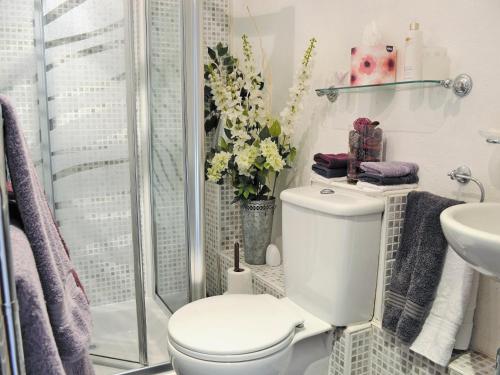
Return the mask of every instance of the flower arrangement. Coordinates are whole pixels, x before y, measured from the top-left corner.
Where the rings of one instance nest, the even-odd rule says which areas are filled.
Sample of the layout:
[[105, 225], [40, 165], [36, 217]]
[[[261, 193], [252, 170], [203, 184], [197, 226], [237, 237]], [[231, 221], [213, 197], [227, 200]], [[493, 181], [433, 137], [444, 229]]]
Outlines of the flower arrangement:
[[206, 163], [206, 178], [210, 181], [221, 184], [226, 176], [230, 177], [232, 185], [235, 189], [235, 201], [265, 200], [274, 199], [274, 190], [278, 176], [286, 168], [291, 168], [297, 150], [292, 144], [293, 126], [310, 78], [313, 52], [316, 45], [316, 39], [311, 39], [303, 57], [294, 87], [290, 89], [290, 96], [285, 109], [280, 114], [279, 118], [273, 117], [266, 106], [264, 86], [264, 79], [255, 66], [252, 47], [247, 36], [242, 35], [243, 59], [239, 61], [230, 54], [228, 48], [220, 43], [214, 49], [208, 48], [210, 63], [205, 66], [205, 130], [209, 132], [218, 127], [222, 127], [217, 145], [208, 152]]

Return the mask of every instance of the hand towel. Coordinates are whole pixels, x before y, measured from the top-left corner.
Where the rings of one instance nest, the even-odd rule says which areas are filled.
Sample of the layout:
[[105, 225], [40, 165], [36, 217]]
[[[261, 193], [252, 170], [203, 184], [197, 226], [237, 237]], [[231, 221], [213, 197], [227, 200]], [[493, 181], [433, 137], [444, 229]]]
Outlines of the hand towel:
[[24, 232], [18, 227], [10, 225], [10, 235], [14, 272], [23, 346], [26, 375], [46, 374], [57, 375], [66, 375], [52, 331], [40, 280], [31, 248]]
[[410, 189], [412, 190], [418, 188], [418, 184], [412, 184], [390, 185], [377, 185], [370, 183], [362, 181], [358, 181], [356, 185], [359, 189], [364, 191], [371, 192], [384, 192]]
[[333, 178], [342, 177], [347, 175], [347, 169], [345, 168], [341, 168], [331, 169], [318, 164], [313, 164], [312, 166], [312, 170], [316, 173], [326, 178]]
[[469, 303], [473, 296], [474, 290], [474, 280], [477, 276], [476, 272], [459, 256], [455, 252], [452, 248], [448, 246], [442, 274], [431, 309], [427, 317], [420, 333], [409, 349], [444, 367], [449, 363], [458, 333], [466, 315]]
[[332, 169], [339, 168], [347, 168], [348, 160], [348, 153], [328, 154], [318, 153], [314, 155], [314, 160], [316, 163]]
[[390, 177], [377, 174], [367, 173], [365, 172], [358, 175], [359, 181], [367, 182], [376, 185], [395, 185], [410, 184], [414, 184], [418, 183], [419, 179], [416, 174], [411, 174], [402, 176]]
[[440, 279], [446, 253], [447, 243], [441, 228], [439, 216], [444, 209], [457, 204], [464, 203], [423, 192], [409, 192], [408, 197], [403, 230], [400, 247], [397, 252], [390, 283], [386, 295], [382, 326], [393, 333], [405, 344], [411, 344], [419, 334], [432, 304]]
[[65, 370], [68, 375], [75, 374], [81, 375], [94, 374], [89, 352], [91, 329], [91, 318], [89, 305], [87, 299], [54, 220], [43, 191], [38, 180], [33, 164], [29, 158], [26, 144], [13, 109], [5, 97], [0, 96], [0, 103], [4, 120], [6, 156], [13, 187], [25, 232], [31, 246], [40, 279], [52, 330], [59, 354]]
[[458, 332], [456, 337], [454, 349], [459, 350], [468, 350], [470, 346], [472, 335], [474, 315], [477, 303], [477, 298], [479, 282], [479, 273], [475, 271], [474, 276], [471, 297], [465, 313], [464, 320]]
[[390, 161], [384, 162], [362, 162], [360, 166], [361, 170], [371, 174], [376, 174], [380, 175], [384, 177], [396, 177], [408, 175], [416, 175], [419, 168], [417, 164], [408, 162]]

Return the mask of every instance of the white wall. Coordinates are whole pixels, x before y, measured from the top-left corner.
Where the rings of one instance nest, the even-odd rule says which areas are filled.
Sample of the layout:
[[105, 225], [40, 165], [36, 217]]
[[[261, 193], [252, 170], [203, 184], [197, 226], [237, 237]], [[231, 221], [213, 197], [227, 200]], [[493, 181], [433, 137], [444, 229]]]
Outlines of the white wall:
[[[336, 71], [349, 71], [350, 48], [359, 44], [364, 26], [372, 20], [376, 21], [384, 37], [384, 41], [397, 47], [402, 61], [403, 43], [409, 23], [413, 20], [420, 22], [426, 45], [447, 47], [451, 62], [450, 71], [452, 76], [462, 73], [469, 73], [474, 81], [473, 91], [467, 98], [458, 99], [449, 91], [442, 88], [342, 95], [334, 105], [310, 92], [304, 101], [304, 109], [296, 125], [296, 144], [300, 150], [295, 170], [287, 176], [284, 186], [308, 184], [312, 155], [316, 152], [346, 152], [348, 131], [355, 117], [367, 117], [380, 121], [387, 140], [386, 159], [413, 161], [420, 165], [421, 187], [435, 193], [473, 201], [478, 199], [477, 187], [470, 185], [461, 191], [446, 175], [449, 170], [466, 163], [485, 185], [488, 201], [500, 201], [500, 146], [489, 145], [478, 135], [478, 129], [490, 127], [500, 128], [500, 108], [497, 87], [500, 83], [500, 68], [496, 65], [500, 59], [499, 39], [500, 35], [500, 2], [496, 0], [422, 0], [418, 1], [396, 0], [271, 0], [233, 0], [233, 47], [239, 47], [241, 33], [247, 33], [259, 51], [259, 35], [268, 65], [266, 73], [272, 80], [273, 91], [272, 106], [276, 114], [283, 106], [296, 69], [309, 38], [315, 36], [318, 40], [316, 63], [312, 81], [312, 88], [326, 87], [333, 83]], [[500, 284], [483, 277], [480, 288], [480, 299], [476, 319], [474, 347], [492, 357], [500, 343]], [[248, 17], [247, 5], [254, 18]]]

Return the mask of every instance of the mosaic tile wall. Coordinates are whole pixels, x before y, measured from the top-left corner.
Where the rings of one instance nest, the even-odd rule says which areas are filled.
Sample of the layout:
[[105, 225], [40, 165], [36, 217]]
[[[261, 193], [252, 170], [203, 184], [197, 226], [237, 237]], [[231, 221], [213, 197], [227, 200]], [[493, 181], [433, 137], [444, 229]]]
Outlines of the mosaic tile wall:
[[[15, 2], [7, 0], [0, 0], [0, 49], [0, 94], [7, 96], [13, 103], [25, 135], [32, 159], [40, 172], [41, 163], [40, 130], [38, 112], [36, 57], [34, 27], [34, 0], [16, 0]], [[4, 11], [7, 7], [9, 11]]]
[[[227, 183], [220, 185], [207, 182], [205, 186], [205, 251], [207, 295], [215, 295], [223, 293], [220, 275], [221, 271], [221, 253], [225, 250], [232, 249], [235, 241], [241, 242], [241, 227], [239, 215], [239, 209], [237, 205], [232, 205], [233, 193], [231, 186]], [[230, 37], [230, 23], [229, 14], [230, 0], [205, 0], [203, 4], [204, 20], [203, 30], [205, 47], [210, 46], [215, 46], [219, 41], [228, 45]], [[213, 137], [209, 136], [206, 140], [205, 145], [206, 150], [212, 147]], [[205, 48], [205, 61], [209, 60]]]
[[71, 252], [73, 260], [93, 305], [124, 301], [134, 297], [133, 248], [131, 238], [130, 180], [129, 165], [125, 69], [125, 31], [123, 26], [124, 4], [122, 0], [69, 0], [63, 1], [44, 1], [45, 55], [55, 209], [55, 214]]

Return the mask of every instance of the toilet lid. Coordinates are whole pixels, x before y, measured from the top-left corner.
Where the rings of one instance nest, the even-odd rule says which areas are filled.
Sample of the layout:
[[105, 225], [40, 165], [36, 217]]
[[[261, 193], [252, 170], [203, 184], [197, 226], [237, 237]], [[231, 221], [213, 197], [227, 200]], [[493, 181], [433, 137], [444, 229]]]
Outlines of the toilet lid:
[[297, 311], [291, 309], [274, 297], [267, 295], [240, 295], [236, 294], [211, 297], [193, 302], [186, 305], [173, 314], [169, 321], [168, 327], [169, 339], [178, 348], [182, 348], [205, 355], [222, 356], [235, 356], [257, 352], [270, 352], [265, 350], [275, 346], [286, 340], [293, 338], [293, 333], [296, 327], [302, 324], [304, 320]]

